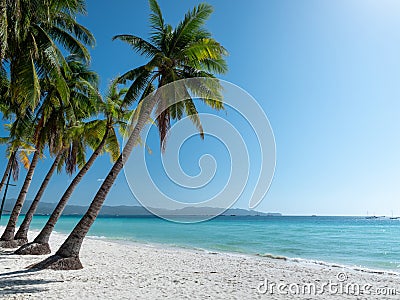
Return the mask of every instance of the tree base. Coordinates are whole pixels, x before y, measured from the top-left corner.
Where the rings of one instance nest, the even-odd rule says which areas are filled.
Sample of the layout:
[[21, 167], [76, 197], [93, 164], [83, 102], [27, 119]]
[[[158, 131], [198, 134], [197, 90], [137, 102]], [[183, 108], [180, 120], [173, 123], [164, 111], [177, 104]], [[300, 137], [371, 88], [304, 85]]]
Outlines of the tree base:
[[51, 250], [49, 245], [50, 244], [46, 243], [43, 244], [39, 243], [32, 242], [30, 243], [25, 244], [15, 251], [14, 253], [20, 255], [46, 255], [51, 253]]
[[17, 240], [12, 240], [8, 241], [0, 240], [0, 247], [2, 248], [6, 248], [10, 249], [13, 248], [17, 248], [29, 242], [28, 241], [27, 239], [19, 239]]
[[48, 258], [36, 264], [32, 265], [28, 267], [29, 269], [40, 270], [46, 269], [59, 270], [79, 270], [83, 268], [82, 264], [81, 263], [79, 257], [65, 257], [67, 258], [57, 255], [53, 255]]

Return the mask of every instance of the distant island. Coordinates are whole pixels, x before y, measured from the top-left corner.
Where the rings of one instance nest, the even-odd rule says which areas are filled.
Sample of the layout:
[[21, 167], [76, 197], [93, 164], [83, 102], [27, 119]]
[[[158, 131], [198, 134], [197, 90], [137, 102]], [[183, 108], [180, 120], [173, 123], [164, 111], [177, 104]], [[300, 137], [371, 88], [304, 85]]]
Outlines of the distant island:
[[[108, 206], [104, 205], [101, 210], [100, 215], [103, 216], [152, 216], [153, 214], [141, 206]], [[201, 207], [197, 208], [189, 208], [177, 210], [163, 210], [159, 212], [165, 215], [175, 216], [184, 215], [191, 215], [198, 216], [211, 215], [215, 212], [221, 210], [217, 208]], [[236, 208], [226, 210], [221, 216], [282, 216], [282, 213], [267, 213], [251, 210]], [[88, 207], [87, 206], [71, 205], [67, 205], [62, 215], [83, 215], [86, 211]], [[48, 203], [44, 202], [39, 204], [36, 215], [50, 215], [56, 206], [56, 203]], [[16, 199], [8, 199], [5, 204], [4, 210], [4, 214], [9, 213], [12, 209]], [[31, 204], [31, 201], [27, 200], [22, 209], [22, 214], [25, 214]]]

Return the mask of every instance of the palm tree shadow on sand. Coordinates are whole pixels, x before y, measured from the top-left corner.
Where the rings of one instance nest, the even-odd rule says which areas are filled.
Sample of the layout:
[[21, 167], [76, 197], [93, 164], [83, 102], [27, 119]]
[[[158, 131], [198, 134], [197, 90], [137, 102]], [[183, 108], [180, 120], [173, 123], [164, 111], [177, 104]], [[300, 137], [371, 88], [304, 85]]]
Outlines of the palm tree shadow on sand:
[[38, 271], [28, 269], [24, 270], [2, 273], [0, 275], [0, 298], [8, 295], [25, 294], [30, 294], [43, 292], [49, 289], [41, 286], [53, 283], [64, 282], [57, 280], [51, 280], [35, 279], [29, 278], [30, 273], [35, 273]]

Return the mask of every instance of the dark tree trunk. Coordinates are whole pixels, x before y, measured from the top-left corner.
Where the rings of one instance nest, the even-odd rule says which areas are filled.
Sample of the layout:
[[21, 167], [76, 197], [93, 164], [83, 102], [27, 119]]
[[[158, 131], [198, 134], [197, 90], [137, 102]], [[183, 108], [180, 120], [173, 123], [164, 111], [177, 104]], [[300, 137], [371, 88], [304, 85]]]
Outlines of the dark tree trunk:
[[56, 157], [51, 167], [45, 177], [26, 215], [16, 234], [14, 238], [17, 242], [19, 244], [28, 239], [27, 235], [32, 219], [44, 192], [48, 185], [50, 180], [56, 169], [61, 159], [63, 152], [60, 152]]
[[36, 150], [33, 157], [22, 187], [9, 219], [9, 221], [3, 234], [0, 239], [0, 246], [6, 248], [12, 248], [20, 246], [14, 242], [14, 235], [17, 221], [26, 197], [29, 187], [31, 183], [35, 168], [36, 168], [39, 157], [39, 151]]
[[127, 142], [120, 156], [108, 174], [93, 200], [88, 210], [56, 253], [43, 261], [31, 266], [30, 268], [35, 269], [75, 270], [83, 268], [79, 258], [79, 254], [83, 240], [94, 222], [105, 200], [107, 195], [124, 165], [139, 137], [140, 133], [148, 119], [153, 108], [156, 103], [156, 97], [151, 97], [150, 101], [145, 103], [136, 125]]
[[13, 153], [11, 157], [9, 159], [7, 164], [6, 169], [1, 180], [0, 185], [0, 193], [7, 179], [9, 172], [11, 172], [11, 168], [13, 163], [14, 153]]
[[65, 192], [45, 225], [33, 242], [24, 245], [18, 249], [15, 253], [21, 255], [41, 255], [50, 254], [51, 252], [49, 245], [49, 240], [56, 223], [60, 217], [73, 192], [80, 182], [83, 177], [87, 172], [93, 164], [96, 159], [104, 147], [110, 131], [110, 127], [107, 127], [105, 134], [102, 140], [93, 153], [89, 159], [83, 167], [78, 173], [73, 180]]
[[6, 199], [8, 189], [12, 171], [13, 173], [14, 164], [16, 153], [16, 151], [14, 151], [8, 161], [6, 169], [1, 182], [0, 192], [6, 180], [7, 180], [6, 188], [3, 195], [0, 206], [0, 220], [4, 211], [4, 206]]

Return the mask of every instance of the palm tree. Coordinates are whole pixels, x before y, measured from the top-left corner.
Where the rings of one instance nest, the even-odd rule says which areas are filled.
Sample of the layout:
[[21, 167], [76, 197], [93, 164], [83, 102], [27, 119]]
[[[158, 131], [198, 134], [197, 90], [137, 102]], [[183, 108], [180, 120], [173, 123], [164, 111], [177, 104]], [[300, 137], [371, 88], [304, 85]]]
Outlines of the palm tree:
[[[94, 46], [95, 41], [91, 32], [76, 21], [76, 15], [86, 13], [84, 1], [80, 0], [0, 0], [0, 107], [2, 112], [12, 106], [17, 106], [18, 115], [23, 117], [26, 109], [35, 110], [39, 103], [41, 92], [40, 78], [46, 75], [51, 76], [57, 80], [57, 89], [65, 102], [69, 95], [67, 87], [61, 72], [68, 67], [59, 45], [68, 51], [73, 53], [86, 60], [91, 59], [85, 45]], [[7, 177], [9, 167], [7, 167], [3, 178]]]
[[[25, 142], [21, 140], [15, 139], [10, 138], [12, 137], [6, 137], [4, 138], [0, 138], [0, 144], [8, 144], [7, 151], [6, 151], [8, 159], [7, 165], [0, 184], [0, 192], [4, 185], [5, 181], [12, 175], [14, 181], [17, 181], [19, 177], [20, 163], [28, 170], [30, 166], [29, 158], [28, 157], [29, 153], [35, 149]], [[4, 197], [1, 203], [0, 218], [3, 211], [5, 198], [6, 194], [6, 190], [4, 193]]]
[[18, 171], [17, 152], [18, 151], [13, 151], [9, 157], [8, 160], [5, 171], [2, 178], [0, 182], [0, 191], [1, 191], [10, 173], [13, 173], [14, 177], [14, 180], [17, 180]]
[[[8, 247], [9, 245], [8, 241], [10, 241], [14, 235], [14, 231], [18, 216], [21, 209], [31, 182], [33, 174], [40, 156], [40, 151], [33, 150], [34, 154], [29, 166], [29, 168], [24, 181], [16, 202], [5, 230], [3, 234], [0, 239], [0, 246], [4, 247]], [[37, 136], [37, 131], [33, 133], [33, 129], [38, 128], [38, 125], [34, 126], [35, 122], [30, 114], [27, 114], [23, 117], [18, 118], [12, 125], [10, 131], [10, 136], [13, 140], [18, 141], [25, 139], [30, 139], [34, 136]]]
[[[0, 0], [0, 45], [1, 71], [9, 70], [9, 82], [6, 94], [1, 97], [9, 98], [11, 104], [19, 106], [15, 117], [23, 119], [28, 112], [34, 113], [40, 105], [40, 101], [44, 95], [41, 83], [50, 77], [56, 83], [54, 86], [63, 103], [68, 103], [71, 93], [65, 78], [73, 75], [59, 45], [65, 50], [88, 62], [91, 56], [85, 46], [94, 46], [94, 37], [88, 30], [76, 21], [76, 16], [85, 13], [85, 3], [81, 0]], [[7, 247], [15, 246], [14, 237], [15, 226], [31, 182], [34, 171], [44, 147], [42, 130], [46, 121], [46, 111], [39, 109], [41, 116], [38, 120], [34, 137], [36, 150], [34, 154], [27, 174], [6, 228], [0, 239], [0, 246]]]
[[89, 52], [84, 45], [93, 46], [95, 41], [93, 35], [84, 27], [76, 21], [76, 16], [86, 13], [84, 1], [80, 0], [0, 0], [0, 50], [1, 66], [3, 70], [8, 69], [10, 81], [8, 94], [12, 102], [17, 103], [22, 111], [28, 107], [34, 110], [40, 101], [41, 90], [40, 79], [44, 75], [49, 75], [57, 80], [57, 89], [65, 102], [68, 98], [69, 93], [61, 71], [68, 67], [63, 55], [60, 46], [67, 51], [75, 54], [86, 60], [90, 59]]
[[64, 150], [57, 155], [52, 164], [41, 185], [25, 216], [23, 221], [20, 226], [15, 236], [14, 240], [25, 240], [25, 242], [28, 242], [27, 237], [27, 233], [34, 214], [38, 206], [40, 200], [43, 194], [49, 183], [51, 178], [58, 166], [62, 157], [62, 156]]
[[1, 191], [8, 177], [9, 173], [10, 171], [11, 173], [11, 168], [15, 157], [14, 152], [8, 160], [5, 171], [2, 178], [0, 182], [0, 191]]
[[[9, 86], [9, 81], [7, 77], [7, 74], [1, 64], [0, 66], [0, 112], [2, 113], [3, 117], [8, 109], [7, 101], [6, 100], [7, 96], [6, 96]], [[9, 157], [8, 161], [4, 174], [0, 182], [0, 193], [2, 189], [10, 171], [12, 167], [12, 162], [14, 157], [15, 157], [14, 153]]]
[[[36, 166], [37, 158], [43, 151], [46, 144], [47, 144], [51, 153], [58, 153], [63, 146], [62, 137], [62, 133], [66, 127], [76, 125], [81, 119], [93, 116], [97, 111], [97, 106], [100, 98], [97, 89], [98, 75], [89, 69], [86, 63], [79, 61], [76, 56], [67, 57], [68, 67], [72, 73], [63, 73], [70, 94], [68, 103], [64, 102], [56, 87], [58, 81], [51, 78], [44, 78], [40, 84], [46, 88], [40, 107], [37, 110], [35, 140], [35, 146], [37, 150], [34, 156], [36, 160], [34, 166]], [[17, 220], [26, 196], [29, 185], [24, 185], [17, 200], [6, 228], [0, 240], [0, 246], [10, 248], [20, 246], [27, 242], [24, 226], [19, 233], [19, 238], [14, 240], [14, 234]], [[78, 146], [82, 141], [77, 136], [73, 145]], [[31, 181], [34, 169], [30, 169], [31, 173], [28, 172], [29, 177], [25, 180]], [[75, 159], [76, 151], [72, 151], [70, 157]], [[33, 208], [27, 218], [32, 217]], [[36, 206], [39, 199], [32, 204]], [[76, 164], [72, 162], [72, 167]], [[73, 170], [71, 167], [71, 174]]]
[[[65, 78], [70, 92], [69, 103], [64, 103], [56, 87], [57, 81], [52, 78], [47, 78], [43, 79], [41, 85], [45, 87], [45, 91], [41, 106], [38, 110], [36, 136], [36, 148], [42, 152], [45, 144], [47, 144], [51, 154], [60, 154], [59, 161], [64, 157], [66, 147], [63, 138], [63, 133], [67, 127], [76, 126], [82, 119], [91, 117], [98, 112], [97, 107], [100, 98], [97, 90], [98, 78], [97, 74], [89, 69], [87, 64], [81, 61], [75, 56], [67, 57], [68, 66], [73, 74], [63, 73]], [[5, 232], [2, 237], [3, 243], [0, 244], [4, 247], [14, 247], [27, 243], [27, 231], [32, 217], [49, 180], [58, 164], [58, 161], [46, 177], [25, 218], [23, 224], [18, 233], [18, 238], [14, 239], [15, 224], [21, 208], [17, 206], [24, 202], [18, 198]], [[75, 137], [71, 143], [72, 150], [67, 153], [66, 165], [67, 173], [71, 174], [75, 171], [76, 157], [80, 155], [81, 161], [84, 161], [84, 150], [76, 151], [84, 148], [81, 138], [75, 135]]]
[[11, 243], [13, 238], [17, 220], [20, 212], [28, 190], [36, 167], [39, 159], [40, 155], [39, 151], [35, 151], [32, 160], [31, 159], [30, 167], [25, 178], [24, 182], [19, 194], [15, 205], [11, 213], [9, 221], [3, 234], [0, 239], [0, 247], [11, 248], [15, 247], [14, 243]]
[[[154, 84], [158, 82], [158, 88], [181, 79], [199, 77], [209, 77], [214, 78], [214, 73], [223, 73], [227, 71], [227, 67], [224, 58], [227, 52], [219, 43], [212, 39], [211, 34], [202, 27], [214, 9], [209, 4], [200, 4], [186, 14], [184, 18], [174, 30], [171, 25], [165, 24], [160, 8], [156, 0], [149, 0], [151, 12], [150, 21], [153, 31], [151, 35], [151, 42], [132, 35], [119, 35], [114, 38], [128, 43], [141, 54], [147, 56], [150, 60], [147, 64], [127, 72], [120, 79], [120, 83], [129, 80], [133, 82], [130, 87], [125, 98], [126, 102], [132, 102], [140, 97], [140, 101], [154, 90]], [[167, 100], [157, 90], [152, 96], [141, 102], [140, 113], [135, 125], [121, 154], [96, 194], [88, 210], [56, 253], [45, 260], [32, 266], [32, 268], [71, 269], [81, 269], [82, 265], [79, 258], [80, 248], [85, 237], [98, 215], [104, 201], [116, 178], [137, 142], [140, 133], [155, 106], [162, 112], [157, 121], [161, 141], [164, 141], [171, 117], [179, 118], [179, 113], [174, 114], [172, 109], [165, 109]], [[181, 113], [183, 109], [189, 115], [201, 132], [201, 127], [194, 104], [189, 96], [188, 100], [184, 105], [173, 107]], [[220, 101], [216, 101], [203, 97], [204, 102], [215, 108], [223, 107]], [[188, 88], [191, 92], [195, 93], [199, 91]], [[188, 96], [190, 91], [185, 91]]]
[[9, 158], [8, 161], [3, 177], [0, 183], [0, 191], [7, 179], [6, 189], [5, 189], [3, 197], [1, 201], [0, 208], [0, 220], [4, 211], [3, 210], [6, 198], [11, 175], [12, 173], [14, 181], [16, 181], [18, 176], [19, 176], [19, 167], [17, 159], [17, 151], [14, 151]]
[[71, 140], [71, 145], [60, 149], [53, 162], [40, 187], [25, 216], [23, 221], [20, 226], [14, 238], [14, 245], [22, 245], [28, 243], [27, 235], [32, 220], [41, 199], [56, 169], [61, 170], [61, 166], [65, 164], [66, 173], [71, 176], [74, 172], [77, 164], [81, 165], [85, 163], [85, 159], [84, 148], [85, 146], [80, 137], [79, 141], [77, 140], [77, 136], [75, 136], [75, 140]]
[[[105, 116], [105, 120], [96, 120], [89, 123], [84, 130], [75, 135], [81, 138], [85, 136], [83, 132], [88, 132], [88, 144], [93, 147], [94, 151], [87, 162], [82, 168], [73, 180], [61, 198], [46, 224], [33, 242], [22, 246], [14, 253], [22, 255], [39, 255], [48, 254], [51, 252], [49, 244], [49, 240], [55, 226], [70, 198], [73, 192], [95, 161], [104, 149], [109, 152], [114, 161], [118, 158], [120, 153], [118, 141], [114, 126], [119, 125], [123, 132], [125, 123], [129, 118], [130, 114], [123, 104], [122, 97], [126, 94], [126, 89], [118, 90], [116, 80], [111, 85], [105, 101], [101, 106], [101, 111]], [[20, 236], [17, 234], [15, 238], [26, 238], [27, 228], [25, 234]], [[100, 143], [94, 136], [102, 136]]]
[[[31, 133], [28, 129], [26, 125], [26, 119], [25, 121], [20, 118], [14, 121], [13, 124], [6, 124], [4, 128], [10, 132], [9, 136], [5, 137], [0, 137], [0, 144], [7, 145], [6, 155], [8, 159], [7, 165], [4, 173], [2, 178], [0, 182], [0, 191], [1, 191], [8, 176], [11, 171], [14, 181], [17, 181], [19, 176], [19, 162], [26, 168], [24, 169], [29, 169], [30, 162], [28, 156], [34, 149], [30, 144], [29, 140]], [[11, 114], [11, 111], [17, 109], [9, 106], [3, 111], [3, 115], [7, 117]]]

